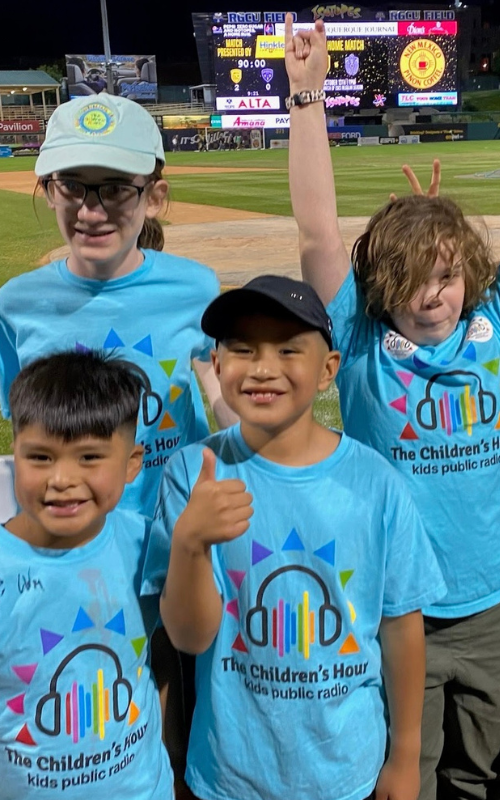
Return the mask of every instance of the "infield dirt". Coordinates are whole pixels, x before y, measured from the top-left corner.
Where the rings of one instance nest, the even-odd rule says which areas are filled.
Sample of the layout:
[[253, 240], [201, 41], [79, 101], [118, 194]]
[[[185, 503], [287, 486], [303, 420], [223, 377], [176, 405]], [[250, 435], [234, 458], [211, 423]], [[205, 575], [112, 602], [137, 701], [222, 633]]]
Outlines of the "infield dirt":
[[[198, 260], [213, 268], [219, 275], [222, 284], [226, 286], [238, 286], [259, 274], [270, 273], [300, 277], [297, 227], [293, 218], [199, 204], [171, 202], [165, 220], [170, 223], [165, 229], [165, 250], [173, 254]], [[0, 189], [32, 194], [36, 184], [36, 177], [33, 172], [0, 173]], [[348, 251], [365, 228], [369, 217], [342, 217], [339, 223]], [[169, 167], [169, 174], [202, 174], [255, 171], [263, 171], [244, 168], [213, 168]], [[500, 216], [486, 216], [482, 217], [489, 230], [496, 259], [500, 260]], [[47, 254], [43, 262], [62, 257], [69, 251], [66, 246]]]

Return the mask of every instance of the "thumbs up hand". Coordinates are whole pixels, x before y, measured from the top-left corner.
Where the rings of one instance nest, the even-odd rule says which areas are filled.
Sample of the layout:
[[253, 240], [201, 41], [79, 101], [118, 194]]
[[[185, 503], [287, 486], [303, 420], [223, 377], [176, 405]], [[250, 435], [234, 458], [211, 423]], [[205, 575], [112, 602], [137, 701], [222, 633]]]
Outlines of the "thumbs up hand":
[[207, 447], [203, 451], [203, 460], [199, 476], [192, 490], [188, 504], [176, 523], [174, 534], [178, 541], [183, 543], [192, 553], [206, 553], [211, 545], [223, 543], [241, 536], [249, 527], [249, 520], [253, 513], [251, 505], [253, 497], [247, 492], [245, 484], [238, 479], [216, 480], [216, 455]]

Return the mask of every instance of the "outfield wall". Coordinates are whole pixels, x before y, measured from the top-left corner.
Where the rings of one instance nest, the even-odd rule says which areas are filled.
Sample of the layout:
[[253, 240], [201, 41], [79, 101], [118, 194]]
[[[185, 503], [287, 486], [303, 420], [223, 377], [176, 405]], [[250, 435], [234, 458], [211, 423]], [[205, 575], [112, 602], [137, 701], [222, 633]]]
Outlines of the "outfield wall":
[[[500, 126], [494, 122], [469, 123], [453, 122], [406, 123], [356, 125], [354, 117], [349, 119], [353, 124], [341, 126], [328, 124], [328, 134], [331, 145], [356, 145], [359, 139], [380, 139], [382, 144], [398, 143], [400, 139], [407, 144], [409, 136], [422, 143], [475, 140], [491, 140], [500, 139]], [[255, 128], [242, 130], [237, 128], [220, 130], [207, 128], [171, 129], [162, 131], [165, 149], [192, 150], [200, 149], [200, 139], [208, 136], [215, 139], [209, 143], [208, 149], [235, 149], [229, 140], [239, 139], [238, 149], [256, 146], [256, 142], [251, 143], [250, 138], [257, 134], [263, 137], [263, 142], [266, 149], [279, 146], [277, 142], [289, 140], [289, 127], [271, 128]], [[175, 149], [172, 145], [174, 135], [179, 143]], [[216, 138], [223, 140], [219, 143], [215, 141]]]

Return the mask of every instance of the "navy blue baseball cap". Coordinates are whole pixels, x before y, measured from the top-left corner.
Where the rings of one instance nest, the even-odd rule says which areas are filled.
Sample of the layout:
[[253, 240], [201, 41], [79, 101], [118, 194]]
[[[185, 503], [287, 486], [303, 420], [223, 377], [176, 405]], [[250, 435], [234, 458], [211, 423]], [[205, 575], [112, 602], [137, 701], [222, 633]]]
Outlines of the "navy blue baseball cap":
[[288, 315], [301, 321], [313, 330], [318, 330], [325, 340], [330, 350], [333, 350], [331, 321], [317, 293], [309, 284], [283, 276], [265, 275], [254, 279], [241, 288], [228, 291], [218, 296], [206, 309], [201, 320], [202, 330], [217, 341], [221, 341], [229, 335], [231, 326], [237, 318], [246, 314], [262, 311], [267, 314], [272, 314], [273, 306], [277, 306]]

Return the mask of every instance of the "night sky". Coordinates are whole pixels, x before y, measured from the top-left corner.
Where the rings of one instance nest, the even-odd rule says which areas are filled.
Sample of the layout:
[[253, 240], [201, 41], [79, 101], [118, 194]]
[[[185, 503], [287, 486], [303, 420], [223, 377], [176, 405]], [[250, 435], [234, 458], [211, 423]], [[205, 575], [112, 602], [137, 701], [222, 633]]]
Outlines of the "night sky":
[[[277, 11], [290, 9], [290, 3], [277, 1], [264, 4], [239, 2], [220, 5], [217, 0], [208, 2], [190, 2], [171, 0], [145, 0], [133, 4], [127, 0], [107, 0], [111, 48], [113, 53], [156, 54], [161, 82], [171, 84], [196, 81], [198, 76], [197, 61], [191, 18], [191, 11], [264, 10]], [[23, 0], [21, 3], [3, 2], [0, 20], [2, 37], [0, 52], [0, 69], [24, 69], [63, 59], [65, 53], [103, 53], [100, 0], [88, 0], [78, 3], [60, 0]], [[466, 0], [469, 4], [482, 6], [484, 15], [493, 23], [500, 24], [500, 2], [491, 0]], [[380, 3], [367, 0], [360, 4], [366, 7], [377, 7]], [[300, 2], [292, 6], [296, 11], [303, 7]]]

